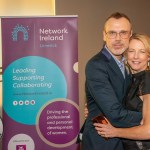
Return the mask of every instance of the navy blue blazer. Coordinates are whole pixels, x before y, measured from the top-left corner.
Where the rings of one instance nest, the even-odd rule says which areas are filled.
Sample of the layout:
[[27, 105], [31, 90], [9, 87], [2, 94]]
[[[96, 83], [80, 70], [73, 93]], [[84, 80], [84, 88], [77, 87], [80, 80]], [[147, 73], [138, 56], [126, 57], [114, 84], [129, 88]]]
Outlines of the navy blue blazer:
[[142, 117], [141, 113], [139, 112], [130, 111], [125, 109], [123, 105], [123, 99], [126, 93], [126, 92], [131, 80], [131, 76], [125, 72], [125, 80], [120, 69], [114, 59], [110, 54], [104, 47], [101, 51], [89, 60], [86, 66], [86, 82], [85, 86], [87, 99], [88, 108], [89, 112], [88, 117], [86, 121], [84, 130], [83, 135], [83, 140], [82, 142], [83, 146], [83, 150], [123, 150], [123, 148], [121, 140], [117, 138], [112, 138], [108, 140], [106, 140], [99, 135], [97, 133], [92, 123], [92, 118], [100, 114], [101, 113], [103, 113], [114, 126], [119, 127], [129, 127], [133, 126], [138, 125]]

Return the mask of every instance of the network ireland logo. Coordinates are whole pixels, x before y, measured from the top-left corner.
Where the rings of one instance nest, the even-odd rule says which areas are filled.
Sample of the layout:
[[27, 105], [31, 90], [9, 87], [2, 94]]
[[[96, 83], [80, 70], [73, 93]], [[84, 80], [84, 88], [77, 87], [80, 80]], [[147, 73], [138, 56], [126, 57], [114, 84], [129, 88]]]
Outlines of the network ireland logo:
[[18, 36], [19, 32], [21, 32], [23, 36], [23, 40], [25, 41], [28, 41], [29, 36], [28, 35], [28, 30], [29, 30], [28, 26], [26, 27], [25, 27], [21, 25], [17, 24], [13, 29], [12, 36], [12, 40], [14, 41], [18, 41]]

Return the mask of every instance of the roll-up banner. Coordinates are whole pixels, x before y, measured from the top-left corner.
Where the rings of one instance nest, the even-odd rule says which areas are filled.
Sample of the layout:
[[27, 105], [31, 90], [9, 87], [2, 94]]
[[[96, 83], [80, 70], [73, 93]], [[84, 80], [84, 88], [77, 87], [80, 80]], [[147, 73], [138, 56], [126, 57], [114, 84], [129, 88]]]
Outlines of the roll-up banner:
[[79, 108], [78, 73], [78, 45], [77, 16], [56, 16], [54, 17], [3, 17], [1, 21], [2, 25], [2, 50], [3, 82], [3, 119], [4, 125], [3, 146], [2, 150], [75, 150], [80, 149], [76, 143], [76, 138], [79, 131]]

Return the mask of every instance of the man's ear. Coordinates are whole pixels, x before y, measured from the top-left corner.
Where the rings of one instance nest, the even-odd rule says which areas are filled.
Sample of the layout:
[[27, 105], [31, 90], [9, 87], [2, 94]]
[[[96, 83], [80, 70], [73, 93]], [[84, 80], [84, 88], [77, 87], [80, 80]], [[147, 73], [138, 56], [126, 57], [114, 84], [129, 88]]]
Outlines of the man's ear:
[[131, 29], [130, 38], [132, 36], [133, 32]]
[[106, 41], [106, 33], [103, 29], [103, 41]]

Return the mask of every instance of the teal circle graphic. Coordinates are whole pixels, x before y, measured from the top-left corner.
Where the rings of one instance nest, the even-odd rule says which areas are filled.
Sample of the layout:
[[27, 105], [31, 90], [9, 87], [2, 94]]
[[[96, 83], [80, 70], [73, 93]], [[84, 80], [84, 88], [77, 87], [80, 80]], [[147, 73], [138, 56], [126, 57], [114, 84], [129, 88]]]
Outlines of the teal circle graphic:
[[67, 94], [67, 83], [64, 75], [60, 68], [53, 62], [50, 60], [43, 57], [37, 56], [28, 56], [19, 59], [11, 63], [5, 70], [3, 74], [3, 107], [8, 116], [11, 118], [15, 121], [23, 124], [32, 125], [36, 124], [36, 117], [38, 112], [43, 105], [49, 101], [58, 98], [66, 98]]

